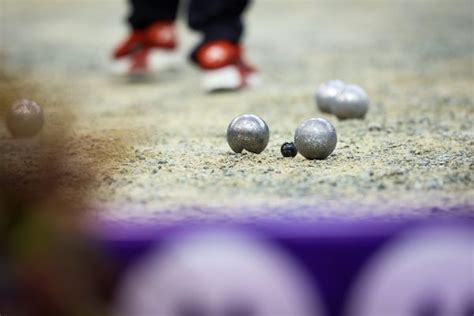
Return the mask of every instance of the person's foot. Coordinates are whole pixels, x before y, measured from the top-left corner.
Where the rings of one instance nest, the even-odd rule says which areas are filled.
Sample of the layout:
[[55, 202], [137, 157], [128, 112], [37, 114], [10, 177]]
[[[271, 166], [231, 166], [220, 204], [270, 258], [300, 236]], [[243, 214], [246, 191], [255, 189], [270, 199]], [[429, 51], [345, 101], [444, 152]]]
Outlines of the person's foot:
[[203, 71], [202, 86], [205, 91], [210, 92], [233, 90], [237, 90], [249, 87], [254, 87], [260, 84], [260, 79], [255, 68], [247, 64], [243, 59], [242, 48], [238, 45], [226, 40], [220, 40], [207, 43], [198, 48], [193, 57], [198, 65]]
[[175, 50], [177, 43], [175, 27], [174, 23], [170, 22], [158, 22], [143, 30], [135, 30], [131, 32], [126, 39], [121, 42], [114, 51], [112, 57], [112, 73], [119, 75], [145, 75], [153, 73], [157, 67], [155, 67], [160, 61], [161, 58], [160, 53], [169, 53]]

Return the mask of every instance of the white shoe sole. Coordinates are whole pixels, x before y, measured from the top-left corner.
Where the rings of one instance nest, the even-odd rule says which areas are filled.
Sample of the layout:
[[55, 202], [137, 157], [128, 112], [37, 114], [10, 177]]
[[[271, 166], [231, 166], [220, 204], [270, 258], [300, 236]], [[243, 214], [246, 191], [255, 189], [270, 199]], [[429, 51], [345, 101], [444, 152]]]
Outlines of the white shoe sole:
[[131, 75], [132, 73], [130, 69], [131, 67], [129, 58], [123, 58], [116, 60], [112, 60], [110, 67], [110, 73], [113, 75], [118, 76], [122, 76]]
[[233, 65], [214, 70], [208, 70], [204, 72], [202, 79], [202, 87], [204, 91], [209, 92], [223, 91], [232, 90], [236, 90], [240, 89], [244, 87], [249, 88], [253, 88], [261, 85], [261, 80], [259, 75], [255, 73], [249, 74], [246, 78], [242, 78], [242, 75], [237, 67]]
[[176, 51], [155, 50], [157, 51], [151, 51], [148, 57], [148, 68], [141, 70], [131, 71], [131, 64], [132, 62], [130, 58], [123, 58], [111, 61], [110, 73], [115, 76], [139, 76], [154, 75], [157, 73], [165, 71], [176, 70], [180, 68], [184, 64], [184, 60], [183, 55]]
[[149, 63], [150, 71], [154, 73], [162, 71], [167, 71], [180, 69], [185, 63], [185, 56], [178, 51], [174, 50], [157, 50], [151, 52], [149, 56]]

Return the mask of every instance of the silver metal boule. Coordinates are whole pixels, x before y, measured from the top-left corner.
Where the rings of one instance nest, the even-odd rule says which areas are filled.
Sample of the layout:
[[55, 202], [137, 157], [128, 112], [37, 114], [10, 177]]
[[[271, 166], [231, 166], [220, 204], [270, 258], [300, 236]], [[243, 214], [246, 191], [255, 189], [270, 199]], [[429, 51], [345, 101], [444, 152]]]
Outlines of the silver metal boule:
[[343, 81], [339, 80], [329, 80], [319, 86], [316, 95], [316, 102], [318, 107], [322, 112], [327, 113], [331, 113], [331, 103], [334, 102], [335, 97], [344, 89], [346, 85]]
[[343, 91], [336, 96], [334, 101], [331, 105], [331, 112], [335, 115], [341, 120], [346, 119], [360, 119], [364, 118], [368, 110], [369, 104], [369, 99], [367, 94], [360, 86], [354, 85], [347, 85], [343, 90]]
[[268, 126], [263, 119], [256, 115], [250, 114], [244, 114], [233, 119], [229, 125], [227, 131], [227, 140], [229, 145], [234, 152], [241, 153], [244, 149], [250, 152], [258, 154], [262, 152], [266, 147], [269, 141], [269, 136], [270, 134]]
[[334, 150], [337, 143], [337, 135], [336, 130], [332, 124], [326, 120], [321, 118], [312, 118], [304, 121], [299, 125], [295, 132], [294, 142], [299, 153], [308, 159], [326, 159]]
[[31, 137], [38, 133], [43, 126], [44, 122], [43, 110], [36, 102], [24, 99], [22, 99], [14, 103], [9, 110], [6, 115], [6, 125], [9, 130], [13, 136], [18, 138], [25, 137]]

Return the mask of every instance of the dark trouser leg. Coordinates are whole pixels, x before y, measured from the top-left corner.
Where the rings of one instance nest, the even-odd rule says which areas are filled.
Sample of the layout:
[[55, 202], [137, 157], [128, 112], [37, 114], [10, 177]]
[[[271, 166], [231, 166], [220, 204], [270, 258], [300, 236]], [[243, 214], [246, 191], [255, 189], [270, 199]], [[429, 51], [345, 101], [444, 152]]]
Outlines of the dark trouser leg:
[[147, 27], [157, 21], [172, 21], [176, 19], [179, 4], [179, 0], [129, 0], [131, 9], [131, 13], [128, 19], [129, 23], [133, 29], [143, 29]]
[[220, 39], [225, 39], [235, 43], [239, 43], [244, 30], [244, 26], [241, 19], [242, 14], [251, 0], [190, 0], [188, 11], [188, 24], [193, 29], [202, 32], [204, 35], [203, 42], [207, 42]]

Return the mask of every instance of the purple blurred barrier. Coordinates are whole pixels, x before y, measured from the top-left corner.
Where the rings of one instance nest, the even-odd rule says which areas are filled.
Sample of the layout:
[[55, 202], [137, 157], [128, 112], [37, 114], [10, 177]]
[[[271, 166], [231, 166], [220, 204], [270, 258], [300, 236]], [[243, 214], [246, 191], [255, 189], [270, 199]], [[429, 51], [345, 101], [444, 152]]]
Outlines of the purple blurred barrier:
[[202, 225], [184, 224], [173, 227], [152, 227], [109, 229], [103, 231], [97, 239], [119, 266], [113, 312], [117, 316], [147, 316], [151, 315], [168, 316], [362, 316], [436, 316], [473, 316], [474, 309], [474, 222], [470, 220], [448, 221], [438, 221], [325, 223], [305, 224]]

